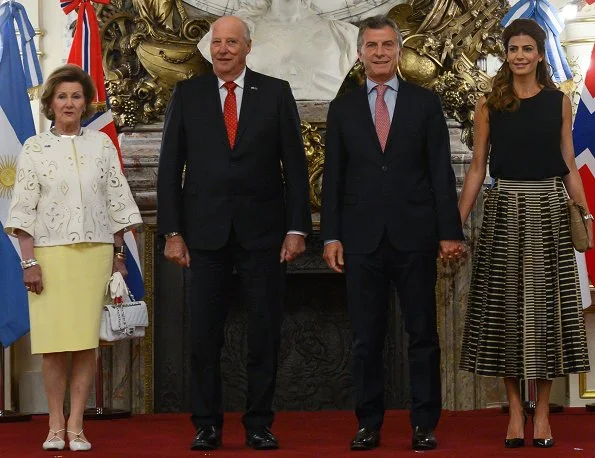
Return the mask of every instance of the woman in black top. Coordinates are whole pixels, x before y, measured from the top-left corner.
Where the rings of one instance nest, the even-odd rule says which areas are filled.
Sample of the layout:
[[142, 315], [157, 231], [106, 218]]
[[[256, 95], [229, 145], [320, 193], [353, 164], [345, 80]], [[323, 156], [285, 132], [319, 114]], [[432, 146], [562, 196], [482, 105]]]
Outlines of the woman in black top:
[[[548, 418], [552, 378], [589, 370], [589, 364], [575, 255], [571, 240], [566, 191], [571, 198], [586, 206], [585, 192], [575, 163], [571, 130], [572, 116], [570, 99], [555, 88], [549, 75], [545, 54], [545, 33], [535, 21], [518, 18], [503, 31], [506, 60], [494, 79], [492, 92], [478, 101], [475, 112], [474, 155], [463, 186], [459, 206], [462, 222], [466, 221], [485, 179], [488, 161], [494, 184], [486, 193], [481, 231], [474, 257], [472, 278], [462, 347], [460, 368], [480, 375], [502, 377], [506, 387], [510, 411], [505, 447], [524, 446], [524, 415], [518, 379], [537, 379], [537, 402], [533, 425], [533, 446], [550, 447], [554, 444]], [[592, 216], [588, 214], [589, 247], [592, 247]]]

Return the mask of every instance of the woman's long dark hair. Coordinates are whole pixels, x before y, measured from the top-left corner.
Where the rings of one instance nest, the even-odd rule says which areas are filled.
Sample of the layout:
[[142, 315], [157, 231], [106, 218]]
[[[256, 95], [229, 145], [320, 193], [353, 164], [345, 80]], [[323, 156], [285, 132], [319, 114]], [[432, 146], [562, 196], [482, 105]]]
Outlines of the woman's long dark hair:
[[[537, 45], [538, 52], [545, 57], [538, 63], [536, 70], [536, 77], [539, 84], [546, 88], [557, 89], [551, 78], [545, 56], [545, 49], [546, 33], [535, 20], [527, 19], [516, 19], [508, 26], [503, 30], [502, 39], [506, 53], [508, 55], [508, 47], [510, 39], [515, 36], [526, 35], [534, 39]], [[520, 99], [515, 93], [513, 87], [513, 75], [507, 60], [502, 65], [493, 79], [491, 92], [487, 97], [487, 107], [493, 111], [517, 111], [520, 106]]]

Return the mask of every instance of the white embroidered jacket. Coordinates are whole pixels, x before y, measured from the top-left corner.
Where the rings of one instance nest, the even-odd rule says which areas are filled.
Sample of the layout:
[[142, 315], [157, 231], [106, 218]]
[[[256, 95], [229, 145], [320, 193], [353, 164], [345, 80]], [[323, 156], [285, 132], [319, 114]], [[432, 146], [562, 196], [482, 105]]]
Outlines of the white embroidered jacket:
[[50, 132], [44, 132], [30, 138], [24, 144], [18, 162], [12, 199], [5, 227], [7, 233], [14, 236], [17, 228], [32, 235], [36, 246], [52, 246], [85, 242], [114, 243], [113, 234], [121, 230], [128, 230], [142, 222], [139, 210], [134, 200], [126, 179], [122, 172], [117, 152], [107, 134], [83, 127], [82, 134], [71, 138], [57, 136]]

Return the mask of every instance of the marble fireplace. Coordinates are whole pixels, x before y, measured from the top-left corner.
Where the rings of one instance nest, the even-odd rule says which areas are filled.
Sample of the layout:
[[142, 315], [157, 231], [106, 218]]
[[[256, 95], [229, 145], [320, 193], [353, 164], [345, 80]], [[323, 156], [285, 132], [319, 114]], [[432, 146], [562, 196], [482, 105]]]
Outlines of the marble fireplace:
[[[188, 411], [188, 373], [189, 355], [185, 276], [182, 270], [163, 259], [163, 241], [156, 236], [156, 177], [162, 125], [154, 124], [123, 132], [120, 137], [127, 176], [146, 223], [137, 238], [145, 277], [146, 299], [150, 315], [150, 325], [146, 337], [137, 341], [119, 343], [103, 353], [105, 405], [109, 407], [132, 409], [135, 413]], [[343, 276], [326, 270], [321, 257], [322, 245], [316, 229], [308, 239], [308, 252], [289, 268], [276, 401], [277, 410], [352, 409], [353, 403], [349, 353], [351, 334], [347, 317]], [[455, 267], [440, 266], [436, 292], [438, 303], [438, 322], [442, 353], [441, 365], [444, 408], [454, 410], [474, 409], [498, 405], [505, 401], [505, 393], [498, 380], [479, 378], [457, 370], [471, 263], [468, 259]], [[225, 406], [227, 410], [243, 410], [245, 397], [244, 344], [245, 324], [241, 306], [233, 300], [228, 316], [223, 361]], [[394, 293], [390, 309], [390, 327], [385, 349], [386, 408], [407, 408], [409, 396], [405, 334], [401, 322], [397, 295]], [[471, 152], [460, 142], [461, 125], [449, 119], [453, 166], [460, 191], [465, 170], [471, 159]], [[301, 117], [323, 131], [327, 108], [326, 103], [298, 103]], [[465, 230], [472, 250], [479, 225], [481, 206], [480, 201]], [[313, 215], [315, 229], [317, 215]]]

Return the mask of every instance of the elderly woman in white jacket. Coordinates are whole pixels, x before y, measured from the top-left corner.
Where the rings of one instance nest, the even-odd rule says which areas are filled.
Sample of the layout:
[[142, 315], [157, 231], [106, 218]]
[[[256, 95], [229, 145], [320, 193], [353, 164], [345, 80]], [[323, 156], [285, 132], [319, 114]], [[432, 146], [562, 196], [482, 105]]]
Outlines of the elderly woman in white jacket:
[[[42, 112], [55, 123], [53, 128], [26, 140], [19, 158], [12, 200], [5, 228], [8, 234], [18, 237], [23, 260], [23, 280], [28, 291], [32, 354], [43, 354], [43, 374], [49, 409], [49, 433], [42, 447], [47, 450], [63, 450], [67, 437], [71, 450], [89, 450], [92, 446], [83, 434], [83, 414], [94, 378], [100, 319], [105, 288], [112, 272], [119, 271], [126, 275], [123, 233], [143, 222], [121, 168], [117, 152], [109, 137], [101, 132], [81, 127], [81, 120], [90, 115], [95, 94], [93, 82], [83, 70], [74, 65], [66, 65], [55, 70], [48, 78], [41, 97]], [[66, 423], [63, 411], [67, 383], [69, 354], [73, 357], [70, 384], [70, 414]]]

